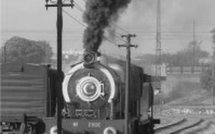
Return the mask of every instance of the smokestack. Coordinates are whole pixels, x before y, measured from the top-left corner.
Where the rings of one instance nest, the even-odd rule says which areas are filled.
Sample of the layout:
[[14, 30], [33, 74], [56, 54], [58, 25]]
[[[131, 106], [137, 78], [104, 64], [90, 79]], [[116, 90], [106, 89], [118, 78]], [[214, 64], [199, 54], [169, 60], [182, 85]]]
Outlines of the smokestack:
[[98, 49], [102, 42], [105, 28], [109, 27], [112, 21], [117, 21], [120, 13], [123, 9], [127, 8], [127, 7], [131, 0], [87, 0], [86, 3], [86, 9], [84, 13], [84, 22], [87, 23], [87, 27], [84, 32], [83, 42], [84, 44], [84, 49], [88, 51], [92, 51], [97, 52]]

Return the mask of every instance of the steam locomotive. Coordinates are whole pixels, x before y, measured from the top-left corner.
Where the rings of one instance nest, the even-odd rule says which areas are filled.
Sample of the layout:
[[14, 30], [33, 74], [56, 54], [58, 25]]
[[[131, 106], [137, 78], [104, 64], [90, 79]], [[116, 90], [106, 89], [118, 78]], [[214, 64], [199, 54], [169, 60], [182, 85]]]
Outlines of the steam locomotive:
[[[86, 52], [83, 57], [83, 61], [71, 66], [70, 70], [65, 74], [63, 83], [62, 96], [64, 98], [62, 114], [62, 126], [63, 134], [121, 134], [125, 133], [125, 61], [110, 58], [106, 59], [91, 52]], [[2, 95], [1, 100], [1, 127], [0, 131], [11, 131], [19, 133], [56, 134], [57, 132], [56, 105], [56, 99], [59, 79], [56, 71], [47, 66], [29, 65], [19, 65], [15, 68], [14, 65], [2, 65], [1, 86]], [[151, 77], [143, 72], [142, 68], [132, 65], [130, 74], [129, 103], [129, 124], [128, 126], [129, 134], [153, 134], [153, 125], [160, 122], [153, 118], [153, 91], [151, 83]]]

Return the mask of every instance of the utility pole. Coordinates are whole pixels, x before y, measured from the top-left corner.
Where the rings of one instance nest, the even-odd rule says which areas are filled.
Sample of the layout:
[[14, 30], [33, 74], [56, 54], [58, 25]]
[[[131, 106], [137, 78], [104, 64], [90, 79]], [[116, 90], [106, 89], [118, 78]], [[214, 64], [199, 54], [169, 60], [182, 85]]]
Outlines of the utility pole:
[[196, 39], [195, 31], [196, 27], [196, 23], [194, 19], [193, 21], [193, 41], [197, 40]]
[[160, 84], [161, 80], [159, 78], [161, 75], [161, 11], [160, 4], [160, 0], [157, 0], [157, 25], [156, 40], [156, 54], [155, 58], [156, 56], [155, 65], [155, 70], [156, 82], [158, 85], [157, 84], [156, 88], [160, 88]]
[[63, 22], [62, 7], [71, 7], [72, 9], [73, 5], [74, 7], [73, 0], [68, 1], [70, 2], [64, 0], [65, 3], [62, 2], [62, 0], [58, 0], [54, 2], [52, 1], [54, 0], [46, 0], [46, 4], [45, 6], [47, 10], [49, 6], [50, 7], [57, 7], [57, 69], [59, 81], [59, 85], [57, 93], [57, 133], [60, 134], [62, 133], [62, 107], [61, 105], [63, 100], [62, 99], [62, 82], [63, 78], [62, 71], [62, 38]]
[[193, 39], [192, 43], [193, 47], [193, 52], [192, 65], [192, 73], [194, 73], [195, 61], [195, 54], [197, 42], [196, 39], [196, 34], [195, 36], [196, 30], [195, 32], [196, 28], [196, 23], [194, 19], [193, 22]]
[[212, 45], [213, 50], [212, 63], [212, 79], [211, 77], [212, 85], [211, 89], [212, 95], [212, 105], [215, 105], [215, 45], [214, 47], [215, 43], [215, 29], [214, 29], [210, 32], [214, 35], [212, 35], [213, 39], [213, 47]]
[[213, 47], [213, 54], [212, 59], [213, 57], [212, 63], [213, 61], [212, 68], [212, 90], [211, 88], [212, 92], [212, 105], [215, 105], [215, 47]]
[[136, 37], [137, 36], [133, 34], [129, 34], [127, 35], [123, 35], [120, 37], [125, 38], [127, 39], [127, 43], [122, 45], [118, 45], [118, 47], [126, 47], [127, 51], [126, 58], [126, 81], [125, 85], [126, 83], [125, 88], [126, 86], [125, 95], [125, 112], [124, 110], [125, 114], [125, 134], [130, 134], [130, 129], [129, 129], [130, 127], [129, 122], [130, 118], [129, 107], [129, 97], [130, 81], [130, 73], [131, 57], [131, 53], [130, 49], [131, 47], [135, 47], [136, 49], [137, 45], [132, 45], [131, 43], [131, 39], [132, 37]]

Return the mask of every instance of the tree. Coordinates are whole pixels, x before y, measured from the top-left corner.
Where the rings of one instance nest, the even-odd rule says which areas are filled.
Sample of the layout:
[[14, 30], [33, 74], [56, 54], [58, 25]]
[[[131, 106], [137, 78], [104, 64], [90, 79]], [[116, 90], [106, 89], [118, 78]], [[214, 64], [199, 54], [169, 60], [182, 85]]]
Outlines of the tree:
[[[200, 64], [199, 61], [202, 58], [208, 57], [209, 55], [209, 53], [205, 51], [201, 50], [200, 46], [196, 45], [194, 50], [191, 42], [188, 47], [183, 50], [176, 53], [175, 54], [165, 53], [161, 55], [161, 63], [167, 63], [168, 65], [177, 66], [190, 66], [195, 65], [195, 66]], [[156, 62], [155, 63], [156, 56], [151, 54], [147, 54], [142, 56], [137, 57], [137, 59], [141, 59], [140, 63], [149, 64], [155, 64]]]
[[47, 41], [39, 41], [37, 42], [38, 44], [42, 49], [45, 53], [44, 61], [49, 62], [51, 61], [51, 56], [52, 58], [53, 53], [52, 49], [50, 45]]
[[213, 80], [212, 75], [213, 77], [212, 72], [213, 74], [212, 69], [213, 68], [209, 68], [209, 69], [204, 70], [201, 72], [200, 79], [201, 85], [203, 89], [210, 91], [213, 85]]
[[[215, 77], [214, 79], [215, 75], [214, 77], [215, 74], [213, 74], [214, 72], [215, 66], [215, 62], [214, 64], [215, 60], [215, 49], [213, 45], [213, 56], [212, 54], [213, 61], [214, 62], [210, 63], [210, 69], [209, 67], [206, 71], [205, 69], [201, 74], [201, 77], [200, 78], [201, 84], [203, 88], [203, 89], [210, 90], [213, 88], [215, 81], [214, 83]], [[215, 43], [215, 30], [214, 28], [211, 32], [212, 34], [212, 39], [214, 45]]]
[[35, 63], [50, 62], [52, 54], [52, 50], [49, 44], [45, 41], [34, 41], [19, 37], [15, 36], [6, 41], [6, 42], [2, 48], [1, 49], [2, 59], [2, 63], [4, 58], [6, 61], [3, 62], [11, 63]]

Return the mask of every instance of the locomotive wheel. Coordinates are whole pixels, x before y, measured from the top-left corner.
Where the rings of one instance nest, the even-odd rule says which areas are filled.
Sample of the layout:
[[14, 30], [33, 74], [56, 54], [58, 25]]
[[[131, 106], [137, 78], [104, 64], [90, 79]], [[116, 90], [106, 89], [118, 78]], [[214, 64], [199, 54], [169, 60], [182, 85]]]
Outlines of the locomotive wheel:
[[25, 134], [25, 131], [26, 127], [25, 123], [21, 123], [19, 130], [19, 134]]
[[30, 132], [29, 134], [38, 134], [35, 128], [33, 128]]
[[145, 125], [140, 127], [139, 132], [138, 130], [138, 134], [154, 134], [154, 132], [153, 128], [151, 124], [147, 124]]
[[38, 134], [37, 131], [36, 126], [32, 124], [27, 124], [27, 126], [23, 123], [21, 123], [19, 131], [19, 134]]

